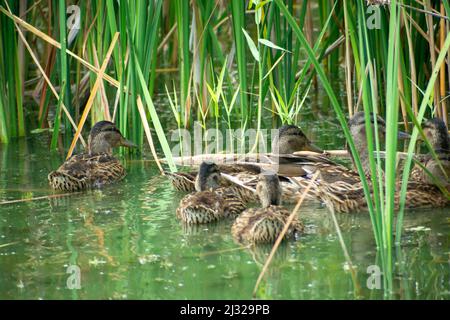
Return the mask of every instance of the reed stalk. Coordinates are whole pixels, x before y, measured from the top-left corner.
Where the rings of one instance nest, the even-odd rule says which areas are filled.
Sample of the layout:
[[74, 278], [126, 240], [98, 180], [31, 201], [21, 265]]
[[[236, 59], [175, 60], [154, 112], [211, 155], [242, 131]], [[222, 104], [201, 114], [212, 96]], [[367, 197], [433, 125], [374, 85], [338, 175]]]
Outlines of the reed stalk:
[[[66, 16], [66, 0], [59, 0], [59, 38], [61, 47], [60, 50], [60, 87], [66, 89], [63, 95], [64, 104], [70, 114], [71, 112], [71, 100], [70, 83], [69, 72], [70, 68], [66, 50], [67, 50], [67, 30], [66, 25], [67, 21]], [[69, 121], [64, 118], [65, 127], [69, 127]], [[66, 83], [68, 85], [62, 85]]]

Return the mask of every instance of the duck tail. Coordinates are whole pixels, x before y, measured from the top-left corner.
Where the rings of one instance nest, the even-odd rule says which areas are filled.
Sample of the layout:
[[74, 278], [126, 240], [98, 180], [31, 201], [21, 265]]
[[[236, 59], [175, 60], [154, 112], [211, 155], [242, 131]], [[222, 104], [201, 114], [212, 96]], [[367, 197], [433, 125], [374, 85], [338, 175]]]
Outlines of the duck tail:
[[51, 171], [48, 176], [49, 183], [52, 188], [56, 190], [67, 191], [77, 191], [82, 190], [87, 188], [86, 181], [78, 179], [66, 173], [58, 171]]
[[195, 190], [195, 174], [176, 172], [169, 172], [165, 171], [164, 173], [170, 181], [174, 188], [179, 191], [190, 192], [196, 191]]

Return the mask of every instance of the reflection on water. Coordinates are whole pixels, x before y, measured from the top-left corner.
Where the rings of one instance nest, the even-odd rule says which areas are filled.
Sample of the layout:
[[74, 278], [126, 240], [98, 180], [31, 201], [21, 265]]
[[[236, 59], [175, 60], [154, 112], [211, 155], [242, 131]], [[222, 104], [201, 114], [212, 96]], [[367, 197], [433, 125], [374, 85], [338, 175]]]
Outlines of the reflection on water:
[[[129, 175], [117, 185], [60, 198], [53, 198], [0, 205], [0, 298], [29, 299], [250, 299], [255, 283], [271, 247], [242, 247], [234, 242], [230, 232], [231, 221], [188, 229], [175, 219], [175, 210], [182, 195], [174, 191], [152, 162], [139, 159], [123, 159]], [[367, 214], [337, 216], [353, 263], [357, 268], [356, 283], [352, 280], [331, 220], [326, 210], [317, 204], [300, 210], [300, 218], [305, 222], [307, 233], [297, 241], [282, 243], [258, 290], [256, 297], [266, 299], [326, 299], [383, 298], [383, 290], [369, 290], [366, 285], [368, 266], [377, 262], [370, 220]], [[405, 218], [404, 246], [397, 253], [397, 267], [394, 276], [394, 299], [449, 299], [449, 240], [450, 222], [447, 210], [409, 211]], [[34, 138], [0, 146], [0, 202], [44, 196], [52, 193], [47, 184], [47, 173], [61, 164], [62, 156], [47, 152], [47, 140]], [[69, 290], [66, 285], [70, 274], [66, 273], [69, 265], [77, 265], [81, 272], [81, 290]], [[330, 146], [323, 140], [322, 146]]]

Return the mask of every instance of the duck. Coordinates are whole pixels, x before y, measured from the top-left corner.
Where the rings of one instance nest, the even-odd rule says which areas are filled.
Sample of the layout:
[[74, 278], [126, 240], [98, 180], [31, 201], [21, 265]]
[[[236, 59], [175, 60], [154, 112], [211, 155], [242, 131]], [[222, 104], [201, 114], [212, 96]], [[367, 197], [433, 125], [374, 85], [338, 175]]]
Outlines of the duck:
[[124, 138], [124, 137], [115, 124], [109, 121], [100, 121], [93, 126], [89, 134], [87, 152], [71, 156], [57, 170], [53, 171], [48, 174], [48, 180], [51, 187], [56, 190], [73, 192], [88, 189], [101, 187], [118, 181], [125, 177], [126, 173], [125, 169], [118, 159], [112, 155], [112, 149], [121, 146], [131, 148], [137, 147], [134, 143]]
[[[343, 165], [332, 163], [328, 163], [323, 161], [319, 161], [304, 165], [303, 168], [310, 173], [314, 173], [317, 169], [320, 173], [320, 179], [328, 183], [336, 183], [343, 182], [348, 184], [352, 184], [360, 182], [360, 177], [357, 171], [355, 160], [347, 143], [346, 149], [351, 156], [352, 168], [348, 168]], [[365, 113], [361, 111], [356, 113], [349, 119], [348, 123], [349, 129], [365, 175], [370, 180], [371, 171], [367, 141], [367, 135], [365, 121]], [[372, 137], [376, 135], [375, 128], [375, 121], [376, 119], [377, 130], [380, 142], [385, 140], [386, 124], [384, 120], [381, 116], [370, 113], [369, 117], [371, 129], [373, 130]], [[402, 131], [398, 131], [398, 139], [402, 140], [410, 137], [410, 135]], [[381, 176], [383, 176], [383, 172], [380, 172]]]
[[[320, 172], [319, 178], [323, 178], [314, 187], [315, 195], [325, 203], [329, 209], [335, 212], [345, 213], [367, 211], [367, 204], [361, 180], [357, 176], [356, 170], [345, 178], [339, 179], [339, 173], [342, 168], [335, 167], [328, 171]], [[408, 186], [406, 194], [405, 207], [409, 209], [443, 207], [450, 205], [450, 198], [445, 194], [436, 186], [427, 182], [422, 178], [424, 173], [415, 168], [413, 176], [416, 176], [408, 182]], [[349, 122], [350, 130], [354, 139], [356, 148], [359, 153], [364, 171], [368, 179], [369, 188], [371, 188], [370, 172], [364, 122], [364, 113], [355, 115]], [[425, 134], [430, 137], [444, 136], [443, 132], [447, 130], [442, 128], [442, 124], [438, 125], [432, 125], [429, 123], [425, 125]], [[433, 163], [430, 158], [424, 165], [433, 171], [438, 180], [445, 179], [442, 170], [437, 170], [437, 164]], [[441, 159], [445, 159], [445, 151], [440, 151], [442, 146], [447, 149], [443, 138], [432, 143], [438, 154], [443, 155]], [[401, 181], [397, 181], [395, 190], [394, 203], [396, 209], [400, 208], [400, 199]], [[385, 123], [383, 119], [377, 117], [377, 121], [379, 126], [380, 140], [383, 139], [385, 131]], [[399, 140], [410, 136], [405, 133], [399, 131]], [[385, 178], [381, 172], [381, 179]], [[348, 174], [350, 169], [345, 169]], [[447, 169], [449, 165], [444, 163]], [[373, 126], [373, 117], [371, 117], [372, 123]], [[318, 166], [320, 171], [321, 165]], [[333, 174], [329, 173], [334, 170]]]
[[[240, 243], [253, 244], [274, 243], [281, 233], [286, 224], [291, 212], [281, 205], [281, 198], [282, 190], [277, 173], [266, 172], [259, 174], [256, 192], [260, 200], [261, 208], [250, 208], [245, 210], [237, 217], [232, 226], [231, 232], [235, 240]], [[295, 216], [284, 237], [289, 238], [301, 233], [304, 229], [303, 225], [299, 220]]]
[[[434, 180], [435, 178], [445, 188], [449, 189], [450, 185], [450, 144], [447, 126], [443, 120], [439, 118], [434, 118], [426, 121], [422, 127], [424, 135], [429, 142], [435, 153], [439, 162], [429, 153], [419, 158], [419, 161], [422, 166], [416, 164], [411, 173], [411, 180], [425, 183], [426, 184], [436, 184]], [[432, 176], [429, 175], [422, 167], [426, 168], [430, 172]]]
[[220, 186], [220, 178], [221, 174], [219, 168], [214, 162], [205, 161], [200, 164], [198, 173], [195, 180], [195, 187], [196, 191], [189, 194], [182, 198], [176, 211], [176, 217], [186, 224], [205, 224], [221, 220], [227, 218], [234, 218], [246, 209], [246, 202], [240, 193], [238, 188]]
[[[363, 189], [360, 176], [357, 171], [354, 159], [351, 157], [353, 168], [349, 168], [343, 165], [330, 160], [323, 156], [319, 157], [315, 156], [306, 160], [302, 159], [299, 162], [295, 155], [289, 159], [295, 164], [299, 165], [307, 174], [289, 177], [290, 185], [283, 188], [290, 191], [285, 196], [288, 203], [296, 203], [310, 183], [312, 184], [307, 198], [314, 201], [333, 204], [335, 212], [352, 212], [358, 210], [366, 205]], [[358, 152], [364, 173], [370, 183], [370, 166], [365, 123], [365, 116], [364, 112], [357, 112], [348, 121], [349, 129], [353, 139], [356, 150]], [[376, 119], [380, 141], [385, 135], [385, 121], [379, 116], [371, 113], [369, 117], [373, 131], [375, 119]], [[399, 131], [399, 138], [403, 139], [410, 136], [403, 132]], [[316, 181], [311, 182], [311, 176], [318, 174]], [[351, 153], [347, 145], [348, 152]]]
[[[292, 154], [296, 151], [310, 151], [320, 154], [324, 151], [312, 143], [298, 126], [292, 125], [282, 125], [276, 132], [272, 141], [272, 159], [276, 164], [283, 163], [290, 163], [288, 155]], [[233, 176], [248, 183], [253, 183], [253, 187], [257, 182], [257, 177], [261, 172], [261, 165], [245, 163], [238, 163], [228, 164], [217, 164], [222, 174], [225, 174]], [[181, 172], [166, 172], [164, 173], [171, 183], [175, 190], [183, 192], [191, 192], [195, 191], [195, 180], [199, 171]], [[220, 185], [226, 187], [230, 185], [229, 179], [219, 178]], [[247, 195], [254, 198], [254, 193]], [[299, 157], [295, 157], [298, 162]]]

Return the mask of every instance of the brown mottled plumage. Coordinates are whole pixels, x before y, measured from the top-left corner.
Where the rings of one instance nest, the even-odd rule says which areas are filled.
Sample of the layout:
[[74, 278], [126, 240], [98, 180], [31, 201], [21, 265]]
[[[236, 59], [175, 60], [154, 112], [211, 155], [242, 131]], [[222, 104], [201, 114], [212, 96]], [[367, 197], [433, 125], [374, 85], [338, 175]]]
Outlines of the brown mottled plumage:
[[[285, 125], [280, 128], [274, 138], [272, 145], [272, 160], [278, 164], [303, 161], [308, 161], [312, 156], [308, 157], [306, 156], [290, 158], [288, 155], [298, 151], [308, 151], [323, 152], [319, 148], [313, 145], [302, 131], [297, 126], [291, 125]], [[261, 168], [256, 165], [248, 164], [217, 164], [219, 170], [223, 173], [241, 178], [245, 180], [253, 180], [261, 172]], [[179, 191], [190, 192], [195, 191], [195, 178], [197, 174], [196, 170], [185, 173], [173, 173], [167, 172], [165, 173], [175, 189]], [[230, 182], [226, 179], [220, 179], [220, 186], [225, 187], [230, 186]], [[250, 199], [255, 200], [254, 194], [248, 193], [245, 195]], [[322, 156], [322, 160], [326, 162], [326, 157]], [[320, 157], [318, 154], [316, 157]], [[245, 189], [241, 192], [245, 192]]]
[[[329, 208], [331, 205], [334, 211], [347, 213], [351, 212], [367, 210], [367, 205], [361, 181], [355, 175], [354, 179], [343, 179], [340, 181], [330, 182], [325, 179], [319, 182], [319, 186], [314, 189], [321, 200], [325, 202]], [[405, 208], [423, 208], [444, 207], [450, 205], [450, 199], [436, 186], [430, 183], [430, 180], [424, 179], [424, 173], [421, 168], [413, 170], [412, 179], [408, 184], [405, 201]], [[442, 124], [435, 120], [427, 122], [424, 126], [425, 134], [440, 157], [443, 166], [448, 170], [448, 162], [445, 161], [445, 152], [448, 148], [448, 137], [446, 128]], [[448, 178], [445, 177], [441, 169], [437, 170], [437, 165], [434, 160], [428, 159], [424, 164], [426, 168], [432, 172], [438, 180], [448, 187]], [[352, 130], [354, 140], [363, 159], [367, 153], [367, 147], [357, 134], [355, 135], [356, 132], [363, 132], [362, 128], [359, 130]], [[394, 202], [396, 209], [400, 208], [400, 199], [401, 181], [396, 182], [396, 190]], [[359, 121], [356, 120], [350, 121], [350, 127], [362, 121], [362, 114]], [[368, 174], [368, 161], [363, 160], [364, 169]], [[370, 188], [370, 179], [368, 179]]]
[[[290, 215], [289, 211], [281, 205], [281, 188], [277, 174], [265, 174], [263, 173], [259, 175], [259, 181], [256, 190], [261, 202], [262, 208], [251, 208], [244, 211], [235, 221], [231, 229], [233, 237], [239, 242], [246, 243], [273, 243], [278, 237], [286, 224], [287, 220]], [[295, 233], [303, 231], [303, 226], [297, 218], [294, 218], [285, 235], [285, 238], [292, 237]]]
[[186, 196], [181, 200], [179, 206], [176, 211], [177, 218], [188, 224], [199, 224], [208, 223], [230, 217], [234, 217], [245, 209], [245, 202], [240, 195], [238, 189], [231, 187], [227, 188], [219, 187], [220, 170], [216, 164], [209, 162], [203, 162], [200, 166], [198, 174], [195, 181], [195, 187], [197, 191]]
[[[363, 212], [368, 210], [363, 188], [361, 183], [351, 185], [323, 184], [323, 182], [317, 190], [318, 197], [330, 208], [332, 207], [335, 212], [344, 213]], [[409, 181], [405, 201], [405, 208], [410, 209], [446, 207], [450, 205], [450, 199], [443, 194], [437, 186], [414, 181]], [[401, 183], [397, 181], [394, 201], [395, 209], [398, 210], [400, 206], [400, 197]]]
[[[431, 154], [424, 155], [421, 159], [421, 163], [431, 174], [436, 180], [449, 190], [450, 184], [450, 143], [447, 128], [444, 121], [438, 118], [434, 118], [425, 122], [423, 126], [423, 131], [426, 137], [437, 156], [439, 162], [434, 159]], [[415, 181], [422, 182], [429, 184], [436, 184], [432, 177], [425, 172], [419, 165], [416, 165], [411, 174], [411, 179]]]
[[51, 172], [48, 176], [49, 184], [53, 189], [67, 191], [77, 191], [97, 187], [115, 182], [120, 180], [124, 177], [126, 173], [124, 168], [118, 160], [112, 156], [112, 148], [120, 146], [131, 147], [135, 146], [133, 143], [125, 139], [113, 123], [106, 121], [100, 121], [94, 125], [90, 133], [88, 141], [88, 152], [70, 157], [55, 171]]

